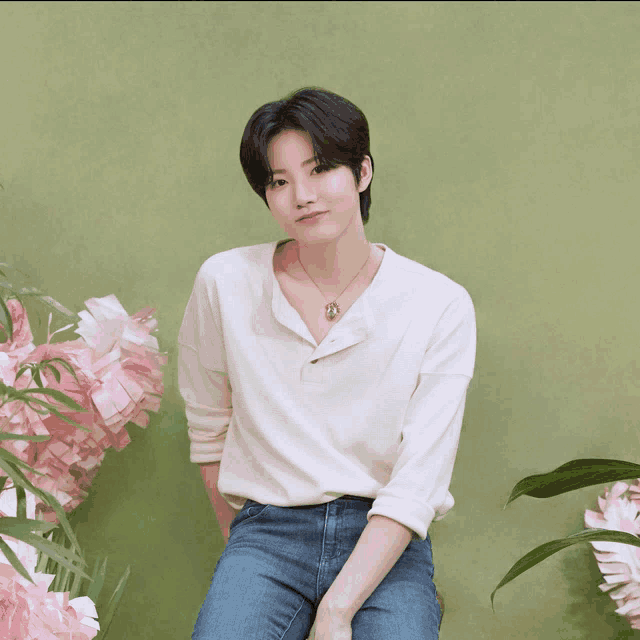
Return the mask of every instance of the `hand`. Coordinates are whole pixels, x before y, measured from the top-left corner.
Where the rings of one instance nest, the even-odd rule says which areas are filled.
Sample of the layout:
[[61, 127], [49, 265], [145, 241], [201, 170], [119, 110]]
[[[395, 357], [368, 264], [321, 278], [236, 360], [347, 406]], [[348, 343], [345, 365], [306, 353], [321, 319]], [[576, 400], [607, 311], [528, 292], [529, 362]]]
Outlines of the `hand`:
[[318, 608], [316, 616], [315, 640], [352, 640], [351, 617], [347, 615], [332, 611], [321, 602]]

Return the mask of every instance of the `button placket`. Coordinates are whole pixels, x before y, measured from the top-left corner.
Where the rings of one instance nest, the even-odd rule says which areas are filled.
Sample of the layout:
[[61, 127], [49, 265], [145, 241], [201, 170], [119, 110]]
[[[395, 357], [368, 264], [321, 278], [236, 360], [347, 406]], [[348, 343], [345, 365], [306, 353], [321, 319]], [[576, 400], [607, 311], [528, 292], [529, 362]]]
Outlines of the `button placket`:
[[330, 381], [329, 378], [330, 372], [326, 362], [326, 358], [312, 354], [312, 359], [306, 361], [302, 369], [302, 383], [321, 384], [326, 384]]

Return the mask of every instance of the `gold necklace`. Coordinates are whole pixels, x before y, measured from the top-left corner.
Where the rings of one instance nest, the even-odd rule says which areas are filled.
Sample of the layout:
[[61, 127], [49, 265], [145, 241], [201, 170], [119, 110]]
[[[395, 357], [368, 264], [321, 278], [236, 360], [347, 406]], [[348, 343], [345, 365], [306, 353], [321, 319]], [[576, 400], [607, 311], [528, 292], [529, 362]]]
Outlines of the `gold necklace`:
[[[362, 268], [357, 273], [340, 295], [332, 302], [325, 305], [326, 318], [329, 320], [334, 320], [341, 311], [339, 306], [336, 301], [353, 282], [368, 262], [371, 256], [371, 243], [369, 243], [370, 250], [369, 255]], [[297, 248], [298, 260], [306, 274], [325, 298], [325, 295], [308, 273], [302, 264], [299, 252], [299, 245]]]

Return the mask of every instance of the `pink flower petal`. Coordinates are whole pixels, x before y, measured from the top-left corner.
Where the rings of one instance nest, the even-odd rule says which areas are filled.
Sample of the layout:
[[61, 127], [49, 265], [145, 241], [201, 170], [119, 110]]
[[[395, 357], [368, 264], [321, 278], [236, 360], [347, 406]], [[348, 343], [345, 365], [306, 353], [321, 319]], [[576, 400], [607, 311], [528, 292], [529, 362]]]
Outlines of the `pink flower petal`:
[[[640, 618], [640, 549], [618, 543], [591, 542], [599, 567], [606, 584], [598, 586], [602, 591], [608, 592], [612, 599], [620, 605], [615, 612], [626, 617], [633, 626]], [[589, 527], [623, 531], [636, 535], [640, 533], [639, 507], [640, 503], [640, 480], [631, 484], [616, 482], [611, 490], [605, 489], [604, 497], [597, 498], [602, 513], [585, 510], [585, 525]]]
[[626, 602], [622, 607], [616, 609], [616, 613], [618, 613], [621, 615], [628, 615], [626, 614], [635, 615], [640, 615], [640, 599], [631, 599]]
[[[85, 427], [89, 431], [80, 430], [53, 414], [41, 416], [21, 403], [10, 403], [0, 408], [0, 425], [15, 433], [51, 436], [47, 442], [6, 441], [1, 445], [44, 475], [26, 474], [35, 485], [52, 493], [68, 512], [82, 502], [108, 447], [121, 450], [131, 442], [125, 425], [130, 422], [145, 428], [149, 423], [148, 411], [158, 412], [164, 390], [162, 367], [168, 363], [167, 354], [159, 353], [157, 339], [149, 334], [157, 328], [157, 320], [151, 316], [156, 311], [149, 306], [130, 317], [114, 295], [103, 298], [92, 298], [85, 303], [88, 310], [80, 313], [76, 340], [53, 344], [33, 345], [26, 312], [15, 300], [10, 307], [16, 330], [13, 343], [0, 347], [0, 375], [6, 384], [15, 383], [17, 389], [35, 388], [35, 383], [28, 372], [15, 382], [15, 373], [24, 361], [34, 363], [60, 357], [73, 367], [77, 380], [62, 367], [56, 366], [62, 377], [59, 384], [48, 369], [42, 375], [45, 386], [61, 390], [88, 411], [71, 413], [65, 408], [58, 408], [64, 415]], [[56, 522], [55, 511], [39, 502], [35, 511], [48, 522]]]
[[585, 510], [585, 522], [588, 527], [595, 528], [605, 528], [606, 522], [603, 514], [588, 510]]

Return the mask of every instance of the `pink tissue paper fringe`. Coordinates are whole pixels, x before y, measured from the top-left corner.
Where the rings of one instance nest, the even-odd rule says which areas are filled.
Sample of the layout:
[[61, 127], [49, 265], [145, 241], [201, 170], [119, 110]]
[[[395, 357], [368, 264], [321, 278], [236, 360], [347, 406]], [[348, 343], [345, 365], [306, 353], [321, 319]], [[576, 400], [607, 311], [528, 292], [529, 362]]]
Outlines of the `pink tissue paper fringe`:
[[[157, 339], [150, 334], [158, 327], [152, 315], [156, 309], [145, 308], [130, 317], [113, 294], [102, 298], [92, 298], [84, 302], [88, 310], [79, 312], [81, 319], [75, 332], [81, 337], [73, 341], [50, 344], [52, 333], [45, 344], [34, 346], [26, 311], [18, 300], [7, 300], [14, 327], [13, 339], [0, 345], [0, 380], [18, 389], [38, 388], [28, 370], [15, 380], [19, 368], [26, 363], [36, 363], [52, 358], [62, 358], [74, 368], [78, 381], [59, 363], [54, 363], [61, 375], [60, 383], [47, 368], [41, 375], [44, 387], [60, 390], [86, 409], [88, 413], [74, 412], [45, 396], [36, 396], [57, 406], [59, 412], [90, 430], [86, 433], [52, 414], [41, 416], [24, 404], [14, 401], [0, 407], [0, 431], [29, 435], [50, 435], [50, 440], [39, 443], [24, 441], [2, 441], [2, 446], [44, 475], [25, 474], [34, 485], [53, 494], [68, 513], [83, 501], [103, 459], [107, 448], [123, 449], [131, 441], [124, 426], [130, 421], [143, 428], [149, 424], [148, 411], [158, 412], [164, 389], [162, 367], [167, 364], [167, 355], [159, 352]], [[38, 500], [36, 510], [42, 520], [57, 522], [57, 517], [51, 508]], [[73, 326], [67, 325], [55, 333]]]
[[[6, 640], [93, 640], [100, 629], [95, 603], [86, 595], [69, 600], [69, 592], [48, 592], [49, 587], [54, 579], [54, 575], [35, 572], [38, 555], [37, 549], [24, 542], [8, 537], [3, 539], [17, 555], [35, 584], [31, 583], [17, 572], [2, 553], [0, 553], [0, 638]], [[4, 490], [0, 495], [0, 517], [17, 517], [17, 502], [15, 488]], [[36, 497], [27, 491], [27, 518], [34, 520]]]
[[[608, 542], [592, 542], [596, 559], [606, 582], [598, 587], [604, 592], [608, 592], [618, 606], [616, 613], [626, 617], [630, 623], [632, 629], [640, 629], [640, 548], [630, 545]], [[597, 499], [601, 511], [585, 510], [585, 525], [590, 528], [599, 528], [627, 532], [636, 536], [640, 535], [640, 479], [631, 484], [620, 482], [615, 483], [611, 490], [605, 489], [605, 495]]]

